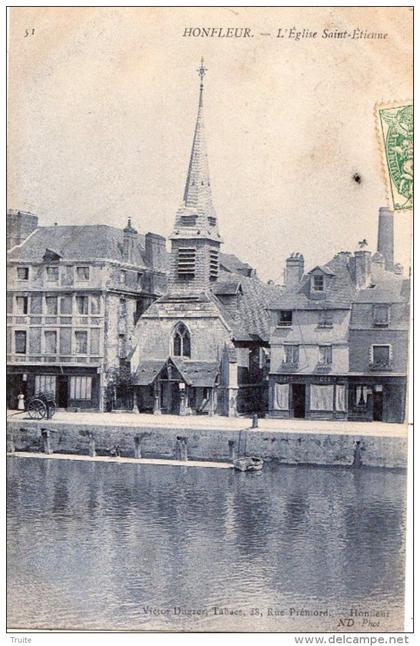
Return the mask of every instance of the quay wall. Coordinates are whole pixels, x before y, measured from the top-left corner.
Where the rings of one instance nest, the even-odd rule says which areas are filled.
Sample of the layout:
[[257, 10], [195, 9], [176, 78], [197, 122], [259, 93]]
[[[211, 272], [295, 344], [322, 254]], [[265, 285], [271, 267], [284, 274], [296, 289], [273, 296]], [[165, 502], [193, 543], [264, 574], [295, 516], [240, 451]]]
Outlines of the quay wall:
[[112, 425], [55, 422], [51, 420], [38, 421], [28, 420], [8, 422], [7, 437], [7, 450], [79, 454], [87, 455], [94, 449], [97, 455], [109, 455], [110, 450], [118, 444], [121, 456], [152, 458], [172, 458], [187, 454], [188, 459], [228, 461], [239, 455], [257, 456], [267, 461], [273, 460], [287, 464], [340, 465], [354, 465], [396, 468], [407, 468], [407, 438], [388, 436], [375, 436], [359, 434], [348, 434], [265, 430], [259, 429], [213, 429], [176, 427]]

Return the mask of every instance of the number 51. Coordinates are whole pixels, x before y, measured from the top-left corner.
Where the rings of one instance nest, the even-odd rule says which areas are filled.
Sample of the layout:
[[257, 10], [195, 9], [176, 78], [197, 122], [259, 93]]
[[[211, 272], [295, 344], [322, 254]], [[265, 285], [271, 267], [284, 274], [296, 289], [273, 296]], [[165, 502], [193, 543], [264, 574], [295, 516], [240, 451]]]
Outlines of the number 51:
[[29, 35], [33, 36], [35, 33], [35, 28], [31, 28], [33, 29], [25, 29], [25, 38], [29, 36]]

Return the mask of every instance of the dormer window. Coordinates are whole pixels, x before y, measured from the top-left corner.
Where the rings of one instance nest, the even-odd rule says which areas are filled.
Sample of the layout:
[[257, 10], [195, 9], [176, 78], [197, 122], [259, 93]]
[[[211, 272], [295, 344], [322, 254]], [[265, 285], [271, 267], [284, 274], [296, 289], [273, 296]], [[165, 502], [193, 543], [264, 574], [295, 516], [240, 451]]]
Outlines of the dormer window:
[[197, 218], [197, 216], [195, 215], [185, 215], [181, 216], [181, 224], [184, 226], [195, 226]]
[[287, 327], [292, 325], [292, 310], [280, 310], [278, 313], [278, 317], [277, 322], [278, 326], [283, 327]]
[[325, 288], [325, 279], [324, 275], [316, 274], [312, 276], [312, 287], [313, 291], [318, 292], [323, 292]]
[[208, 219], [208, 223], [212, 226], [216, 226], [216, 218], [212, 216], [209, 216]]
[[388, 305], [374, 305], [373, 310], [373, 323], [375, 327], [388, 327], [390, 320], [390, 309]]

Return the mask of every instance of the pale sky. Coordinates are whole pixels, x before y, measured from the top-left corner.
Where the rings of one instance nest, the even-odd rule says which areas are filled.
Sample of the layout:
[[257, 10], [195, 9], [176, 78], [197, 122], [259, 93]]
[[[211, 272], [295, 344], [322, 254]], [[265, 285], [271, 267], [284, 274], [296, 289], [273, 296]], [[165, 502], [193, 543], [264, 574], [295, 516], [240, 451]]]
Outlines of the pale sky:
[[[36, 212], [42, 224], [108, 224], [124, 228], [129, 215], [140, 232], [152, 231], [169, 236], [183, 192], [197, 109], [199, 82], [196, 70], [203, 55], [207, 69], [204, 100], [206, 129], [213, 197], [225, 250], [256, 267], [261, 278], [281, 281], [285, 258], [294, 250], [305, 255], [305, 269], [327, 261], [339, 250], [355, 250], [360, 239], [367, 238], [370, 249], [375, 251], [378, 207], [389, 205], [375, 117], [375, 103], [409, 103], [412, 95], [412, 16], [410, 8], [41, 8], [12, 8], [9, 35], [9, 207]], [[410, 265], [411, 211], [395, 213], [396, 261]], [[254, 38], [182, 37], [186, 27], [249, 27]], [[388, 33], [384, 40], [321, 39], [323, 29], [343, 31], [357, 29]], [[317, 39], [276, 38], [278, 28], [318, 31]], [[353, 181], [354, 173], [361, 175], [361, 183]]]

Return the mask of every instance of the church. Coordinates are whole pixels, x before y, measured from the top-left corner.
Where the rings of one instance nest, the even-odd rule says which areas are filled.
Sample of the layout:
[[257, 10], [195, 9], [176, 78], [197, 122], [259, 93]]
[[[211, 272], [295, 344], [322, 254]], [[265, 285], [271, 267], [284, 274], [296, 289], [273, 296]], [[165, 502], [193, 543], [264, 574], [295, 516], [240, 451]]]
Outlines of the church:
[[263, 413], [267, 406], [268, 383], [268, 357], [270, 322], [267, 308], [273, 297], [282, 292], [279, 288], [260, 281], [251, 267], [239, 261], [235, 256], [221, 252], [222, 238], [219, 231], [218, 219], [213, 205], [206, 144], [203, 108], [205, 67], [202, 60], [198, 72], [200, 80], [197, 117], [182, 203], [176, 214], [174, 228], [170, 237], [171, 245], [168, 292], [155, 301], [139, 318], [136, 328], [137, 346], [132, 358], [133, 380], [138, 411], [146, 412], [187, 415], [197, 414], [234, 416], [238, 414]]

